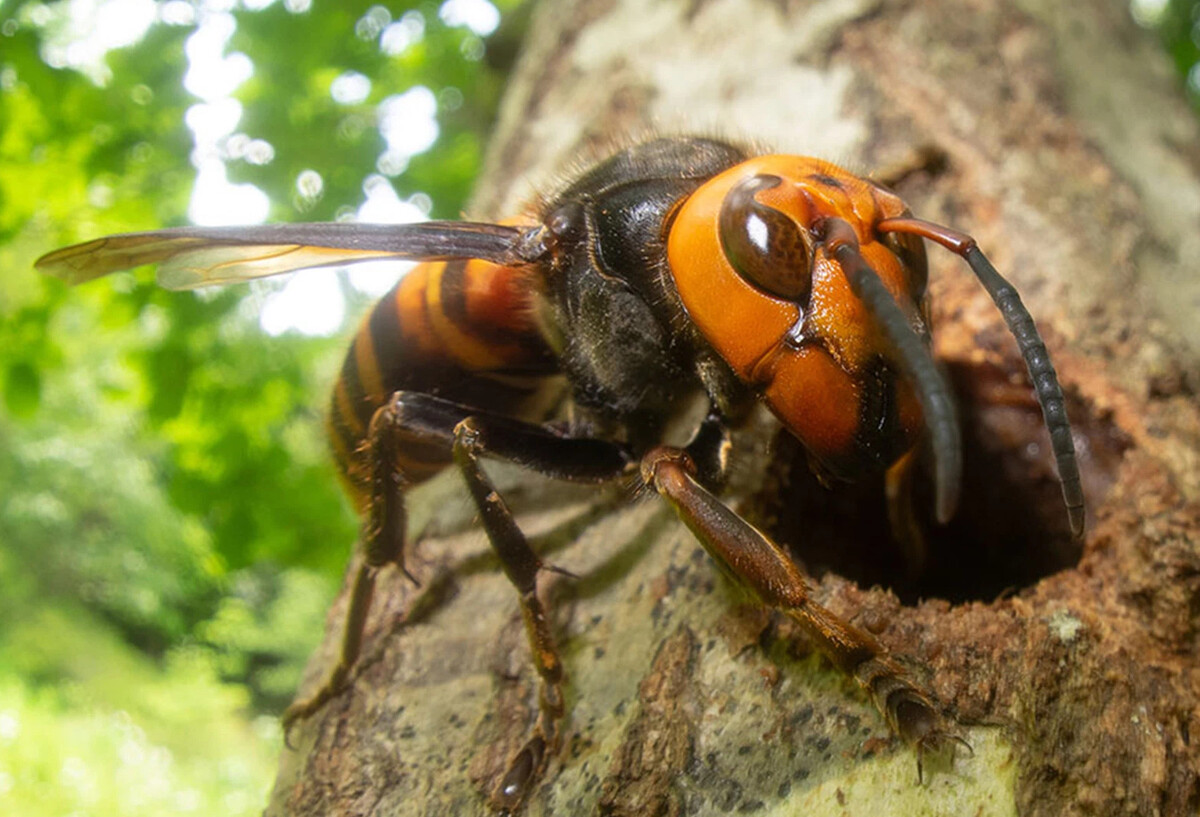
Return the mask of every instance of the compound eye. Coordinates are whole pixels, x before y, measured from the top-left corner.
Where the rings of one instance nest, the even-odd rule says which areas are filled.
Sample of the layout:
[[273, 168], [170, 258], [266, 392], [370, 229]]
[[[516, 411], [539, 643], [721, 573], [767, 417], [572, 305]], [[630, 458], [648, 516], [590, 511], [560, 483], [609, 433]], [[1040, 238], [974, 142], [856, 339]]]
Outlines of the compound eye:
[[910, 233], [889, 232], [883, 234], [880, 240], [901, 262], [908, 272], [912, 285], [913, 300], [919, 303], [924, 296], [928, 277], [928, 268], [924, 242], [920, 236]]
[[772, 175], [758, 175], [737, 184], [725, 197], [719, 218], [719, 233], [723, 251], [736, 272], [746, 281], [771, 295], [794, 301], [806, 301], [811, 289], [811, 256], [799, 226], [783, 212], [756, 200], [755, 196], [761, 191], [773, 188], [782, 183], [780, 177]]

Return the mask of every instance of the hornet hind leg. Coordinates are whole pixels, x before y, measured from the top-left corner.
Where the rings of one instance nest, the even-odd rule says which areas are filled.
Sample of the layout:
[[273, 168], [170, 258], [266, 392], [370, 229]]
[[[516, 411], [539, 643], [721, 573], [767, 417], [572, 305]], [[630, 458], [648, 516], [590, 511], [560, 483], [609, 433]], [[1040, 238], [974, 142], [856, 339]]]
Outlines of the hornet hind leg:
[[446, 451], [463, 475], [490, 542], [508, 578], [516, 588], [535, 667], [540, 681], [538, 717], [533, 734], [511, 760], [490, 799], [492, 807], [502, 814], [514, 814], [543, 773], [550, 753], [558, 747], [561, 721], [565, 714], [563, 691], [564, 671], [552, 630], [550, 615], [538, 594], [537, 577], [542, 570], [558, 570], [544, 563], [533, 551], [506, 504], [482, 468], [480, 456], [506, 460], [554, 478], [579, 482], [606, 482], [631, 472], [636, 460], [618, 443], [588, 438], [564, 437], [543, 427], [421, 393], [397, 392], [375, 413], [368, 435], [367, 449], [371, 470], [371, 500], [364, 532], [365, 557], [354, 582], [339, 662], [321, 688], [312, 696], [289, 707], [284, 717], [285, 730], [298, 719], [310, 716], [344, 688], [359, 654], [377, 570], [392, 563], [402, 570], [405, 520], [402, 467], [407, 445]]
[[404, 496], [407, 485], [405, 474], [415, 466], [424, 476], [444, 466], [445, 462], [434, 463], [403, 456], [405, 441], [395, 433], [399, 425], [393, 403], [388, 402], [376, 411], [369, 425], [364, 448], [368, 465], [369, 502], [363, 524], [363, 559], [355, 577], [343, 631], [342, 644], [338, 662], [324, 682], [312, 695], [289, 706], [281, 718], [285, 741], [296, 721], [308, 718], [344, 689], [361, 652], [363, 634], [373, 595], [377, 574], [385, 566], [394, 565], [415, 584], [419, 583], [404, 566], [404, 549], [407, 519]]

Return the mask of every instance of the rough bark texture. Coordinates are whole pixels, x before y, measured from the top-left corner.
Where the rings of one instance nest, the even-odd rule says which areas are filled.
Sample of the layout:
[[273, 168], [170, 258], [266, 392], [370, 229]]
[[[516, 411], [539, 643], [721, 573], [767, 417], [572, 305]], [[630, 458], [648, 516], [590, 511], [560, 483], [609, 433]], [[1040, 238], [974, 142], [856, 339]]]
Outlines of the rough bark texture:
[[[878, 714], [786, 624], [740, 601], [691, 537], [659, 503], [565, 487], [499, 468], [501, 485], [541, 549], [581, 578], [545, 577], [568, 673], [566, 738], [525, 811], [542, 814], [867, 814], [1196, 815], [1200, 810], [1200, 337], [1200, 134], [1153, 42], [1129, 21], [1124, 0], [754, 2], [750, 0], [573, 0], [543, 3], [501, 118], [476, 216], [510, 212], [537, 190], [552, 189], [566, 161], [605, 153], [615, 136], [655, 127], [748, 137], [781, 151], [819, 155], [862, 169], [902, 167], [917, 153], [940, 158], [898, 184], [917, 214], [971, 232], [1020, 290], [1049, 340], [1076, 424], [1091, 518], [1082, 548], [1067, 536], [1037, 411], [1019, 387], [1021, 366], [996, 312], [956, 258], [932, 249], [936, 345], [961, 393], [969, 452], [964, 506], [953, 526], [931, 534], [929, 568], [915, 576], [889, 547], [872, 491], [828, 493], [806, 482], [802, 457], [788, 443], [749, 433], [742, 442], [745, 507], [818, 576], [816, 595], [913, 660], [946, 704], [967, 723], [974, 756], [936, 762], [918, 786], [913, 751], [890, 738]], [[535, 686], [513, 593], [497, 569], [453, 473], [415, 494], [413, 532], [426, 531], [408, 559], [422, 587], [383, 575], [354, 686], [294, 731], [295, 751], [284, 754], [269, 814], [473, 814], [530, 728]], [[311, 664], [307, 687], [326, 674], [340, 637], [344, 600], [333, 609], [325, 645]]]

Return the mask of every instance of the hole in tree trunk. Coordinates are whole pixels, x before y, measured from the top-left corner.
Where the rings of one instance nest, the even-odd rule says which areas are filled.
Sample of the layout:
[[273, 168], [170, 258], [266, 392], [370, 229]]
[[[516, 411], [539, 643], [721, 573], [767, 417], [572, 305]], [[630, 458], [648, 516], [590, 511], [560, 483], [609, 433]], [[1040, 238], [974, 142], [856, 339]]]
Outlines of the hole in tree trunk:
[[[787, 547], [814, 577], [831, 570], [864, 586], [878, 585], [892, 589], [906, 604], [934, 596], [956, 602], [993, 599], [1036, 583], [1042, 577], [1076, 566], [1083, 544], [1072, 537], [1041, 412], [1025, 381], [1011, 382], [1012, 367], [961, 361], [948, 363], [948, 372], [958, 397], [964, 449], [964, 475], [960, 505], [953, 521], [942, 527], [932, 519], [932, 489], [927, 468], [918, 468], [913, 494], [915, 516], [924, 536], [924, 559], [896, 540], [889, 525], [882, 477], [826, 489], [811, 475], [802, 446], [783, 430], [778, 434], [768, 486], [747, 504], [746, 514]], [[1073, 425], [1090, 520], [1094, 520], [1128, 443], [1110, 422], [1068, 394], [1068, 411]]]

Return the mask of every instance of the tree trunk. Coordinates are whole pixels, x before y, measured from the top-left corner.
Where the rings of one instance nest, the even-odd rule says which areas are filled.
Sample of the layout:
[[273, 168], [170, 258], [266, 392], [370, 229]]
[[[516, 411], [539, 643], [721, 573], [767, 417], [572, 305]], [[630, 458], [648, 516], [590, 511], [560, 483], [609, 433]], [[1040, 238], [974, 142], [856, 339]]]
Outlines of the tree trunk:
[[[1198, 128], [1152, 38], [1132, 25], [1124, 1], [755, 0], [565, 0], [542, 3], [503, 110], [474, 217], [514, 212], [537, 191], [554, 190], [562, 168], [648, 130], [715, 132], [890, 175], [917, 215], [970, 232], [1017, 286], [1045, 335], [1068, 396], [1089, 504], [1089, 528], [1082, 546], [1071, 541], [1015, 345], [986, 296], [957, 257], [930, 249], [936, 347], [960, 393], [968, 459], [963, 505], [954, 524], [932, 532], [924, 571], [889, 547], [877, 489], [826, 492], [811, 482], [793, 444], [751, 432], [744, 437], [739, 498], [745, 511], [787, 543], [816, 577], [815, 595], [911, 660], [966, 729], [974, 755], [928, 761], [919, 785], [914, 750], [893, 739], [871, 704], [813, 651], [802, 634], [741, 600], [663, 503], [563, 486], [497, 466], [493, 471], [538, 549], [579, 579], [543, 574], [568, 675], [564, 741], [526, 807], [526, 814], [1089, 814], [1194, 815], [1200, 812], [1200, 368], [1200, 143]], [[268, 814], [474, 814], [531, 728], [536, 686], [514, 593], [490, 555], [456, 475], [447, 474], [415, 493], [409, 566], [422, 585], [383, 573], [353, 686], [294, 730]], [[325, 644], [310, 666], [306, 691], [324, 677], [337, 653], [345, 596], [331, 612]]]

